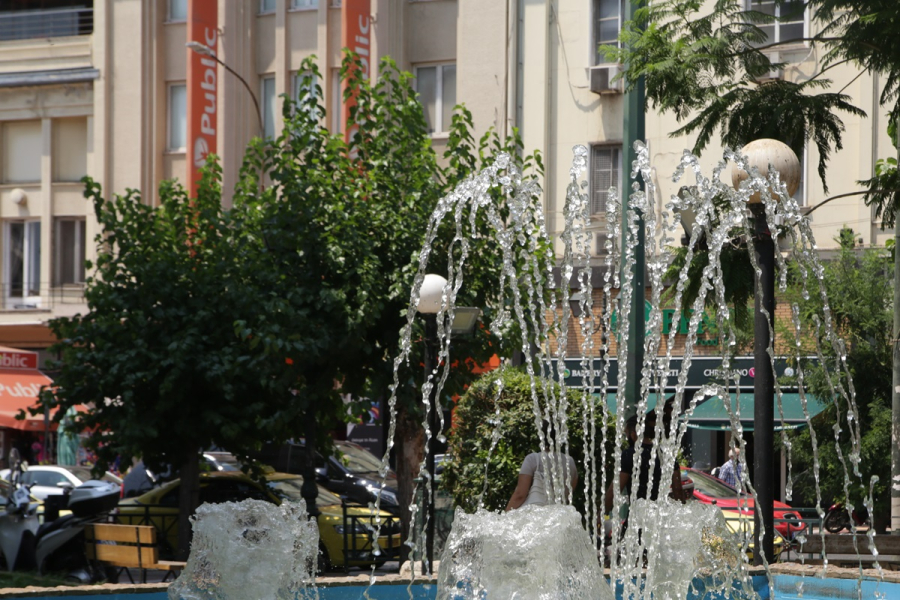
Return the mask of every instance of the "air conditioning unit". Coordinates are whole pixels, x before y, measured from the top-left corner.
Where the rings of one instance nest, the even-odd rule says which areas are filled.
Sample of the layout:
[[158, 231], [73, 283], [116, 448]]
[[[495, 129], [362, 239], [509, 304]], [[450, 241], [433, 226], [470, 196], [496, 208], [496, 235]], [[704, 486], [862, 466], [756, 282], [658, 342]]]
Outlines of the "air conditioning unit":
[[[757, 77], [757, 81], [763, 82], [761, 81], [782, 80], [784, 77], [784, 73], [782, 68], [773, 68], [768, 72]], [[779, 52], [767, 52], [765, 55], [773, 65], [781, 63], [781, 57]]]
[[621, 73], [621, 66], [617, 64], [609, 64], [591, 67], [587, 69], [590, 83], [590, 90], [595, 93], [600, 94], [611, 94], [622, 93], [623, 89], [623, 80], [612, 81], [613, 79]]

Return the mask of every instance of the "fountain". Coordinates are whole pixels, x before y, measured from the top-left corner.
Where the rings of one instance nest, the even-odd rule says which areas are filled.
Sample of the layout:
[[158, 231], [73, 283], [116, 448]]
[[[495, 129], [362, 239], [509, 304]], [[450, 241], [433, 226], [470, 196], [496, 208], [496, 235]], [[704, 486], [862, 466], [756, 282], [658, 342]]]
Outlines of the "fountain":
[[[627, 409], [622, 385], [617, 386], [615, 417], [593, 402], [594, 395], [604, 398], [617, 383], [610, 380], [609, 361], [595, 359], [612, 355], [613, 342], [604, 337], [600, 349], [595, 348], [595, 331], [615, 331], [618, 365], [627, 363], [629, 306], [633, 288], [630, 275], [640, 210], [646, 229], [650, 307], [636, 410], [638, 439], [643, 436], [650, 394], [674, 387], [675, 406], [681, 406], [704, 307], [714, 303], [723, 380], [701, 388], [688, 403], [677, 428], [655, 428], [652, 454], [661, 461], [663, 474], [673, 467], [689, 419], [702, 399], [720, 396], [729, 410], [735, 442], [745, 450], [740, 414], [730, 399], [745, 394], [730, 369], [736, 333], [727, 301], [720, 255], [728, 244], [745, 243], [752, 237], [753, 221], [746, 207], [751, 196], [758, 195], [762, 208], [755, 214], [790, 243], [789, 255], [776, 254], [780, 290], [785, 290], [788, 260], [796, 264], [806, 298], [815, 293], [824, 299], [824, 312], [814, 317], [814, 336], [819, 362], [849, 376], [832, 388], [834, 405], [848, 414], [854, 449], [842, 462], [846, 488], [863, 483], [859, 471], [859, 432], [854, 389], [843, 359], [846, 351], [832, 324], [812, 232], [777, 171], [759, 172], [741, 153], [727, 150], [710, 177], [703, 176], [698, 159], [686, 151], [672, 180], [694, 176], [687, 193], [672, 197], [663, 210], [658, 210], [658, 193], [651, 178], [647, 147], [638, 142], [632, 179], [642, 178], [644, 190], [635, 182], [620, 244], [618, 193], [611, 189], [607, 206], [608, 239], [600, 311], [593, 306], [590, 221], [585, 176], [588, 149], [576, 145], [567, 191], [560, 285], [544, 284], [555, 265], [552, 256], [536, 251], [549, 245], [537, 182], [521, 175], [507, 155], [500, 155], [492, 165], [460, 184], [435, 210], [421, 251], [389, 403], [392, 415], [388, 453], [393, 439], [398, 367], [410, 358], [413, 321], [437, 229], [445, 219], [452, 219], [456, 230], [438, 321], [440, 367], [429, 373], [423, 386], [423, 407], [431, 411], [430, 395], [439, 399], [451, 362], [449, 333], [468, 258], [467, 225], [479, 210], [491, 225], [503, 264], [496, 318], [486, 327], [499, 334], [512, 335], [525, 357], [523, 367], [530, 377], [536, 430], [549, 423], [558, 436], [540, 436], [546, 469], [562, 491], [562, 468], [549, 458], [568, 449], [566, 415], [570, 402], [580, 402], [590, 424], [599, 412], [604, 428], [585, 427], [585, 446], [604, 444], [607, 420], [615, 418], [615, 447], [622, 448]], [[610, 598], [613, 588], [604, 581], [598, 561], [583, 558], [594, 551], [595, 525], [601, 520], [596, 501], [608, 485], [603, 471], [588, 454], [580, 468], [588, 502], [580, 516], [558, 495], [548, 507], [503, 514], [480, 511], [471, 516], [459, 511], [440, 563], [438, 598]], [[767, 593], [755, 587], [746, 555], [752, 536], [744, 535], [737, 552], [724, 557], [709, 550], [708, 539], [730, 539], [718, 509], [663, 500], [652, 502], [639, 499], [634, 485], [628, 498], [615, 487], [613, 515], [625, 504], [631, 505], [631, 525], [623, 537], [618, 527], [612, 527], [610, 578], [621, 598], [686, 598], [692, 593], [757, 598], [775, 594], [770, 575]], [[686, 306], [687, 267], [675, 278], [670, 307], [691, 315], [680, 368], [671, 374], [676, 329], [662, 335], [663, 283], [682, 214], [696, 214], [689, 236], [686, 266], [703, 240], [709, 256], [695, 300]], [[566, 389], [564, 374], [570, 319], [574, 319], [580, 336], [584, 384], [578, 389]], [[804, 335], [795, 305], [793, 351], [801, 404], [809, 421], [801, 350]], [[748, 174], [734, 189], [722, 181], [729, 163]], [[576, 318], [569, 308], [569, 280], [579, 283], [580, 312]], [[411, 552], [423, 548], [415, 520], [423, 518], [413, 511]], [[781, 385], [775, 381], [776, 418], [783, 420]], [[509, 215], [504, 218], [490, 194], [500, 192]], [[422, 463], [424, 492], [429, 495], [434, 481]], [[745, 479], [742, 488], [758, 502], [757, 490]], [[759, 285], [760, 265], [752, 251], [750, 257]], [[425, 419], [426, 439], [438, 435]], [[838, 358], [829, 364], [824, 348], [829, 347]], [[619, 471], [621, 452], [613, 455], [614, 473]], [[775, 352], [769, 335], [768, 356], [774, 365]], [[542, 384], [548, 378], [562, 383], [559, 388]], [[599, 556], [608, 552], [600, 535]], [[762, 556], [762, 567], [769, 576], [769, 563]]]

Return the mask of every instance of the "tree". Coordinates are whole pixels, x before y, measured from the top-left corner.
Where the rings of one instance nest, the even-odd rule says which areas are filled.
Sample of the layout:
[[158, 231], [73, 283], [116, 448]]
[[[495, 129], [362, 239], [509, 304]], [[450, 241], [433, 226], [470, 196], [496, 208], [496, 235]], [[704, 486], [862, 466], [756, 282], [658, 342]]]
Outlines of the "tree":
[[[849, 433], [851, 429], [849, 412], [842, 407], [840, 415], [831, 402], [826, 402], [827, 408], [812, 420], [812, 428], [791, 434], [795, 495], [805, 507], [838, 499], [848, 500], [858, 507], [872, 495], [874, 503], [873, 523], [878, 532], [884, 532], [890, 519], [889, 500], [890, 462], [886, 460], [884, 449], [890, 446], [891, 332], [893, 283], [891, 275], [891, 259], [884, 250], [856, 250], [856, 236], [850, 228], [841, 231], [839, 256], [824, 265], [824, 281], [835, 326], [848, 343], [846, 360], [858, 401], [859, 421], [867, 425], [861, 429], [860, 445], [862, 483], [867, 484], [873, 475], [879, 478], [871, 489], [845, 481], [844, 469], [835, 468], [855, 451]], [[808, 389], [816, 397], [826, 399], [832, 398], [831, 387], [845, 379], [840, 375], [829, 375], [820, 365], [807, 374]], [[821, 313], [822, 299], [814, 294], [804, 301], [799, 291], [795, 291], [792, 299], [801, 306], [801, 315]], [[812, 436], [817, 440], [818, 457], [813, 455]], [[820, 483], [821, 499], [816, 497], [816, 476]]]
[[49, 325], [59, 342], [50, 349], [61, 356], [52, 392], [43, 394], [39, 404], [60, 416], [73, 405], [93, 405], [91, 410], [76, 415], [75, 428], [88, 432], [87, 445], [97, 453], [100, 471], [117, 458], [142, 457], [148, 466], [179, 465], [184, 483], [181, 487], [180, 553], [186, 556], [190, 531], [188, 518], [198, 503], [200, 451], [215, 444], [243, 457], [262, 438], [277, 434], [271, 424], [298, 421], [290, 412], [287, 393], [259, 374], [262, 357], [249, 354], [247, 343], [234, 334], [234, 321], [257, 313], [256, 300], [237, 266], [255, 262], [254, 249], [237, 243], [241, 233], [220, 203], [219, 169], [211, 162], [194, 199], [189, 199], [184, 189], [171, 181], [161, 184], [159, 207], [146, 205], [136, 190], [107, 201], [99, 185], [86, 177], [85, 196], [92, 199], [102, 232], [98, 237], [97, 264], [90, 265], [84, 293], [89, 313], [54, 319]]
[[[400, 345], [400, 332], [407, 320], [410, 293], [431, 216], [440, 199], [458, 182], [482, 165], [487, 151], [511, 151], [517, 164], [540, 166], [538, 156], [524, 157], [517, 134], [502, 143], [490, 130], [476, 146], [470, 112], [457, 106], [447, 151], [447, 166], [441, 166], [430, 142], [423, 111], [411, 86], [411, 74], [399, 71], [389, 58], [380, 63], [378, 81], [367, 82], [352, 76], [359, 69], [358, 58], [348, 54], [342, 68], [346, 99], [354, 98], [347, 127], [355, 132], [348, 143], [321, 127], [320, 118], [325, 112], [318, 87], [295, 105], [285, 102], [285, 127], [281, 136], [249, 158], [235, 201], [243, 221], [265, 241], [262, 263], [250, 265], [254, 288], [270, 290], [256, 319], [239, 322], [242, 337], [252, 339], [259, 351], [272, 357], [273, 377], [287, 377], [306, 406], [330, 414], [342, 409], [346, 420], [359, 412], [352, 406], [346, 410], [339, 395], [376, 400], [387, 398], [393, 379], [393, 358]], [[423, 411], [419, 394], [422, 332], [417, 322], [411, 336], [415, 347], [411, 360], [401, 366], [400, 387], [397, 391], [396, 459], [403, 525], [407, 533], [414, 482], [424, 455]], [[475, 239], [469, 255], [467, 280], [459, 298], [462, 304], [483, 307], [490, 317], [492, 293], [501, 267], [498, 255], [488, 250], [489, 239]], [[448, 398], [463, 391], [473, 372], [501, 347], [496, 335], [480, 327], [473, 338], [454, 342], [456, 361], [454, 375], [446, 389]], [[452, 223], [436, 229], [430, 269], [446, 275], [448, 256], [460, 257]], [[272, 180], [260, 197], [255, 173], [266, 172]], [[309, 89], [318, 70], [311, 59], [300, 70], [310, 74], [304, 84]], [[483, 215], [475, 221], [479, 234], [488, 226]]]
[[[844, 126], [836, 111], [864, 117], [865, 112], [851, 105], [846, 95], [824, 91], [832, 83], [823, 77], [828, 70], [846, 61], [857, 65], [865, 72], [885, 76], [880, 101], [890, 112], [890, 121], [895, 123], [900, 113], [900, 42], [895, 34], [900, 17], [900, 4], [892, 0], [775, 0], [785, 14], [781, 19], [763, 13], [751, 4], [748, 10], [742, 0], [715, 0], [711, 13], [701, 13], [704, 3], [698, 0], [662, 0], [638, 11], [634, 23], [627, 23], [620, 38], [623, 48], [606, 47], [609, 56], [624, 64], [626, 85], [632, 90], [641, 76], [646, 79], [647, 98], [658, 110], [674, 112], [679, 121], [688, 121], [671, 135], [697, 134], [694, 152], [700, 153], [717, 130], [724, 143], [737, 148], [758, 137], [770, 137], [785, 142], [798, 152], [808, 141], [816, 144], [820, 157], [818, 169], [827, 193], [826, 168], [831, 149], [841, 149]], [[782, 65], [773, 63], [764, 51], [802, 40], [823, 51], [820, 71], [804, 82], [759, 81], [761, 75]], [[888, 160], [880, 161], [873, 178], [861, 184], [866, 186], [864, 201], [882, 217], [883, 226], [891, 227], [896, 216], [898, 186], [896, 167]], [[761, 27], [795, 16], [801, 10], [809, 10], [814, 36], [803, 39], [786, 39], [771, 44]], [[900, 393], [893, 398], [893, 477], [900, 477]], [[900, 286], [893, 293], [895, 340], [900, 334]], [[900, 491], [894, 490], [893, 518], [900, 520]], [[900, 386], [900, 352], [894, 360], [894, 387]], [[895, 274], [900, 274], [900, 255], [895, 254]]]

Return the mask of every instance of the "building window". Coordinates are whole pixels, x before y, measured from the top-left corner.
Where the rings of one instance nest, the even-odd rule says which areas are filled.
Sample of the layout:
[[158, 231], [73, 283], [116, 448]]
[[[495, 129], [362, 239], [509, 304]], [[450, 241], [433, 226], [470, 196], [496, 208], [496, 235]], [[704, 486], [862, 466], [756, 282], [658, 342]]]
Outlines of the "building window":
[[6, 267], [8, 275], [7, 280], [7, 296], [13, 298], [40, 297], [40, 264], [41, 232], [40, 221], [9, 221], [6, 223], [7, 255]]
[[0, 2], [0, 41], [91, 35], [93, 29], [93, 0], [24, 0], [12, 1]]
[[603, 53], [598, 50], [601, 45], [617, 45], [624, 15], [624, 0], [593, 0], [593, 30], [592, 34], [593, 46], [592, 56], [594, 65], [604, 64], [609, 62]]
[[55, 266], [54, 281], [56, 285], [75, 284], [80, 284], [84, 282], [85, 272], [85, 247], [86, 225], [85, 218], [58, 218], [55, 224], [54, 262]]
[[343, 88], [339, 69], [331, 69], [332, 94], [331, 95], [332, 98], [330, 103], [332, 107], [332, 132], [336, 134], [342, 133], [343, 129]]
[[415, 72], [416, 80], [416, 90], [425, 113], [426, 122], [429, 134], [436, 135], [442, 135], [449, 131], [452, 119], [453, 109], [456, 104], [456, 64], [451, 64], [438, 65], [417, 67]]
[[277, 108], [275, 89], [275, 77], [266, 77], [261, 80], [261, 90], [262, 104], [261, 108], [263, 115], [264, 133], [264, 137], [269, 138], [274, 138], [275, 134], [275, 116]]
[[758, 25], [760, 29], [767, 34], [768, 43], [785, 43], [795, 40], [800, 43], [804, 37], [806, 17], [805, 3], [801, 0], [789, 0], [781, 2], [774, 0], [746, 0], [746, 5], [748, 10], [759, 12], [776, 17], [780, 20], [771, 24]]
[[33, 183], [41, 181], [42, 135], [42, 123], [38, 119], [29, 121], [16, 121], [3, 123], [0, 132], [2, 139], [2, 181], [6, 183]]
[[52, 130], [53, 181], [60, 182], [77, 182], [87, 174], [87, 154], [88, 146], [87, 141], [88, 135], [86, 118], [66, 118], [53, 121]]
[[293, 10], [307, 10], [314, 9], [318, 8], [319, 2], [318, 0], [291, 0], [290, 8]]
[[174, 84], [169, 86], [168, 134], [168, 139], [167, 146], [169, 151], [184, 151], [186, 147], [187, 96], [185, 84]]
[[306, 105], [313, 99], [317, 98], [317, 93], [316, 89], [318, 85], [318, 80], [316, 74], [310, 71], [298, 72], [294, 75], [293, 100], [300, 106]]
[[260, 0], [259, 14], [267, 14], [274, 13], [276, 5], [276, 0]]
[[621, 146], [614, 146], [594, 145], [591, 149], [590, 182], [591, 196], [590, 213], [597, 215], [605, 215], [609, 188], [614, 186], [621, 196], [620, 178], [621, 170]]
[[167, 22], [183, 22], [187, 20], [188, 5], [187, 4], [188, 0], [168, 0], [168, 9]]

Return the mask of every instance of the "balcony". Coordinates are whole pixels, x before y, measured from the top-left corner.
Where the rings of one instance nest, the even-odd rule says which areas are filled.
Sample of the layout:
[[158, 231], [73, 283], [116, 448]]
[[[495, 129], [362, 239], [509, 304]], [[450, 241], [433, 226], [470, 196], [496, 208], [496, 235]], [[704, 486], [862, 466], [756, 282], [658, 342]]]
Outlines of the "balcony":
[[84, 6], [84, 2], [79, 6], [72, 6], [68, 8], [30, 10], [0, 11], [0, 42], [4, 41], [38, 39], [90, 35], [93, 31], [93, 8]]
[[54, 284], [44, 283], [40, 284], [40, 289], [32, 289], [25, 295], [21, 284], [10, 284], [0, 284], [0, 314], [14, 312], [50, 312], [64, 314], [81, 310], [86, 306], [83, 284]]

